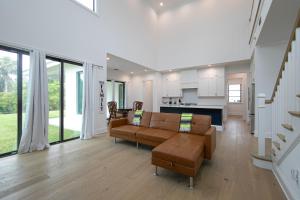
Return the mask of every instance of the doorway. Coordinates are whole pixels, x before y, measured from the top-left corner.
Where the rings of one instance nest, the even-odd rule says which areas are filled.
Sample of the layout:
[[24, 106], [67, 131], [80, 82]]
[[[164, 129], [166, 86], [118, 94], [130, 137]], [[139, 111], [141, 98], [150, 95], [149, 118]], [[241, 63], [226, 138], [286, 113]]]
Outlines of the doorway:
[[149, 81], [144, 81], [143, 84], [143, 88], [144, 96], [143, 94], [144, 100], [143, 110], [150, 112], [154, 111], [153, 110], [153, 81], [151, 80], [147, 80]]

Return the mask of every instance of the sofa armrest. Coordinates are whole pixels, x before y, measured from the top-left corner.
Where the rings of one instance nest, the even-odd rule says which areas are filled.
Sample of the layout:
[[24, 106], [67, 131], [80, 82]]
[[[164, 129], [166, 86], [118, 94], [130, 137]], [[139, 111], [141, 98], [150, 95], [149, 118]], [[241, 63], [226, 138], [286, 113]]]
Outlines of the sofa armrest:
[[214, 152], [216, 148], [216, 127], [212, 126], [204, 133], [206, 134], [202, 135], [205, 137], [205, 158], [209, 160], [213, 159], [212, 158], [212, 155]]
[[118, 119], [111, 119], [108, 127], [108, 131], [110, 134], [111, 129], [117, 127], [124, 125], [127, 125], [128, 123], [128, 119], [126, 118], [122, 118]]

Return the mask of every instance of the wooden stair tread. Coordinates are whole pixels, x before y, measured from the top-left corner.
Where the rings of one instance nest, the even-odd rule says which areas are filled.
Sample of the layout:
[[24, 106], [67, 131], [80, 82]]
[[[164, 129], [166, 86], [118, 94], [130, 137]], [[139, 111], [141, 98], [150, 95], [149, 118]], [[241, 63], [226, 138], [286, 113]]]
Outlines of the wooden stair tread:
[[284, 142], [286, 142], [286, 136], [283, 134], [279, 133], [278, 132], [277, 137], [283, 141]]
[[275, 141], [273, 141], [273, 145], [279, 150], [281, 150], [280, 145], [281, 144]]
[[252, 152], [254, 153], [251, 153], [252, 157], [256, 158], [257, 159], [266, 161], [271, 162], [272, 162], [272, 157], [270, 156], [264, 155], [266, 156], [261, 156], [256, 153]]
[[287, 124], [282, 124], [282, 128], [283, 127], [288, 130], [293, 131], [294, 130], [292, 126], [293, 125]]
[[300, 112], [298, 111], [289, 111], [289, 114], [294, 115], [292, 116], [300, 117]]

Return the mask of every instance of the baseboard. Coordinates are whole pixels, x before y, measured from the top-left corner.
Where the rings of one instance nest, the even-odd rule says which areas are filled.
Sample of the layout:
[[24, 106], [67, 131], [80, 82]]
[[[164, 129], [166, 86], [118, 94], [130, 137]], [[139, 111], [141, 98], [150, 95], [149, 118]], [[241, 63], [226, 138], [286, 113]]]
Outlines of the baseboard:
[[256, 157], [252, 157], [253, 164], [257, 167], [269, 170], [272, 170], [273, 169], [272, 162], [267, 161], [255, 158]]
[[272, 171], [278, 182], [285, 195], [288, 200], [294, 200], [294, 199], [291, 194], [287, 186], [284, 182], [283, 180], [285, 179], [280, 175], [279, 170], [280, 170], [277, 166], [273, 165], [273, 167]]
[[215, 125], [212, 126], [216, 127], [216, 130], [219, 131], [223, 131], [223, 126]]

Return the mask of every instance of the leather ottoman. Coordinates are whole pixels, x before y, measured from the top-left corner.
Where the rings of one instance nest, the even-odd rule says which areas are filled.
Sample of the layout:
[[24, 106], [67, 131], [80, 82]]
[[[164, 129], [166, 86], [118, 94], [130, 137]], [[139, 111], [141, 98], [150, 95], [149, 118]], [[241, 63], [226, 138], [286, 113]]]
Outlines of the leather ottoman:
[[167, 169], [190, 177], [190, 188], [193, 188], [193, 182], [196, 175], [203, 161], [204, 157], [204, 146], [205, 138], [198, 135], [186, 134], [181, 133], [176, 135], [165, 142], [161, 144], [152, 150], [152, 164], [156, 166], [156, 170], [155, 175], [157, 175], [157, 166]]

